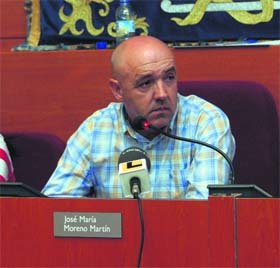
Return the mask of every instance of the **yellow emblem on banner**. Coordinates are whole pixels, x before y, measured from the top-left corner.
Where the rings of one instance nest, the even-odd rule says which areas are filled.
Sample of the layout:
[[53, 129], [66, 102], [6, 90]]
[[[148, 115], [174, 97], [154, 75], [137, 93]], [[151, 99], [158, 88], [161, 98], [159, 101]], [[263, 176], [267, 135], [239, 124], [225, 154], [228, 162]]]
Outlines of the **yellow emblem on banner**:
[[72, 13], [68, 16], [64, 14], [64, 5], [60, 8], [59, 12], [59, 16], [61, 20], [65, 23], [60, 30], [59, 35], [62, 35], [69, 30], [72, 34], [76, 36], [81, 35], [84, 31], [84, 29], [78, 30], [76, 26], [77, 21], [81, 20], [84, 21], [87, 30], [91, 35], [96, 36], [100, 35], [104, 30], [104, 26], [98, 29], [93, 26], [92, 21], [93, 21], [92, 16], [92, 12], [91, 8], [90, 3], [97, 3], [103, 5], [104, 9], [99, 9], [99, 16], [107, 16], [110, 10], [108, 3], [112, 2], [114, 0], [66, 0], [64, 1], [72, 5]]
[[29, 35], [27, 39], [28, 44], [32, 46], [37, 46], [39, 42], [41, 33], [40, 26], [40, 1], [38, 0], [32, 0], [32, 20], [31, 27]]
[[[224, 11], [231, 15], [234, 19], [243, 24], [256, 24], [262, 22], [267, 22], [271, 20], [273, 16], [273, 9], [274, 7], [273, 0], [260, 0], [261, 8], [262, 8], [261, 12], [257, 13], [251, 13], [246, 11], [246, 7], [243, 11], [241, 8], [239, 10], [235, 10], [235, 8], [231, 9], [234, 5], [239, 6], [247, 3], [236, 2], [229, 0], [199, 0], [194, 3], [192, 8], [189, 14], [183, 19], [175, 17], [172, 17], [171, 20], [176, 22], [178, 25], [183, 26], [198, 24], [200, 22], [208, 8], [209, 4], [214, 3], [217, 5], [222, 4], [229, 3], [228, 7]], [[249, 1], [247, 4], [248, 5], [252, 4]], [[220, 9], [216, 11], [221, 11]]]

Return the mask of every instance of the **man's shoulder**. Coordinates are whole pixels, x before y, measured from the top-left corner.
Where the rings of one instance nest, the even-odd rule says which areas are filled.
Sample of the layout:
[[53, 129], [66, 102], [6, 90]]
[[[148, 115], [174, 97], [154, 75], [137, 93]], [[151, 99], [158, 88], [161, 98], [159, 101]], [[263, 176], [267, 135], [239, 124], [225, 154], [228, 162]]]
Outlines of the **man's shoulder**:
[[224, 113], [219, 107], [212, 103], [196, 95], [190, 95], [186, 96], [180, 95], [179, 96], [180, 107], [186, 112], [194, 111], [199, 112], [215, 112], [224, 114]]
[[120, 124], [120, 120], [122, 120], [122, 105], [121, 103], [117, 103], [111, 102], [113, 103], [108, 104], [108, 106], [97, 110], [85, 119], [80, 126], [79, 129], [83, 131], [91, 132], [95, 129], [96, 130], [100, 130], [102, 129], [103, 131], [107, 129], [109, 130], [113, 128], [118, 124]]
[[114, 119], [119, 116], [119, 115], [122, 111], [122, 103], [112, 102], [108, 104], [109, 105], [105, 107], [98, 110], [97, 110], [91, 114], [88, 118], [88, 120], [95, 120], [101, 118], [105, 119], [108, 118], [108, 119], [110, 118]]

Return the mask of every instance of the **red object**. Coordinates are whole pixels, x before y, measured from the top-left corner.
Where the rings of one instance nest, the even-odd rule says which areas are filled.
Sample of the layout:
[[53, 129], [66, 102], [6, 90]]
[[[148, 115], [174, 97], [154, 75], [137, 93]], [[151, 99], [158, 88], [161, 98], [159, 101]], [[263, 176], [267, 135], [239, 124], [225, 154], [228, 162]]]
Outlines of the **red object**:
[[143, 127], [144, 125], [144, 130], [148, 129], [150, 126], [150, 124], [147, 120], [145, 123], [144, 121]]
[[13, 170], [12, 164], [7, 151], [1, 148], [0, 149], [0, 159], [3, 161], [7, 168], [8, 172], [7, 177], [3, 176], [6, 174], [2, 173], [2, 175], [0, 172], [0, 182], [7, 182], [5, 181], [14, 182], [16, 180], [14, 175]]
[[[0, 267], [103, 267], [137, 267], [137, 257], [140, 241], [140, 224], [136, 200], [67, 199], [31, 198], [0, 198], [1, 227], [1, 246]], [[247, 267], [280, 267], [280, 257], [279, 231], [280, 223], [280, 199], [241, 199], [214, 197], [210, 197], [209, 200], [197, 200], [191, 201], [183, 200], [177, 201], [143, 200], [143, 210], [145, 225], [145, 239], [141, 267], [147, 267]], [[53, 235], [53, 212], [120, 212], [122, 216], [122, 238], [118, 239], [102, 238], [58, 238]]]

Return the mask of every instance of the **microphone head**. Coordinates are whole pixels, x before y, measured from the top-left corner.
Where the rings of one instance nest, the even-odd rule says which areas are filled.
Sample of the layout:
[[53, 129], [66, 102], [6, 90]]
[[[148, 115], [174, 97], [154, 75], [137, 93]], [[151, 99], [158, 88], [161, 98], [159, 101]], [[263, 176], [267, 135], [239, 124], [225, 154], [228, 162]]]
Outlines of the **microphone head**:
[[150, 171], [150, 167], [151, 165], [150, 160], [148, 157], [146, 152], [140, 148], [136, 147], [130, 147], [126, 149], [125, 149], [120, 155], [118, 162], [118, 167], [120, 163], [124, 163], [132, 161], [141, 159], [145, 159], [147, 165], [148, 171]]
[[149, 180], [150, 161], [145, 151], [137, 147], [129, 147], [121, 153], [118, 161], [119, 173], [119, 177], [121, 181], [124, 196], [127, 198], [133, 197], [135, 193], [135, 187], [131, 187], [136, 183], [138, 186], [138, 193], [142, 195], [144, 194], [146, 195], [151, 192], [150, 178]]
[[145, 130], [149, 128], [150, 126], [150, 125], [146, 118], [145, 117], [140, 115], [141, 116], [136, 116], [132, 122], [132, 127], [136, 130]]

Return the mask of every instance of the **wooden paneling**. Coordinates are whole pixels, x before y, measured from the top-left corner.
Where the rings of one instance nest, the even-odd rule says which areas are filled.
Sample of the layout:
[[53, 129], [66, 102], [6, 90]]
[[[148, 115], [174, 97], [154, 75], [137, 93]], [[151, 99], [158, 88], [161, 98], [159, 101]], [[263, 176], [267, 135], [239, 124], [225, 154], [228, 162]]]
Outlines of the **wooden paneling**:
[[258, 82], [264, 85], [269, 89], [278, 105], [279, 105], [280, 77], [280, 46], [265, 46], [263, 47], [246, 47], [226, 48], [188, 49], [176, 50], [176, 55], [179, 75], [179, 79], [192, 80], [250, 80]]
[[11, 38], [16, 38], [25, 37], [27, 28], [26, 13], [24, 9], [24, 0], [1, 0], [0, 3], [0, 38], [6, 38], [4, 39]]
[[249, 199], [241, 199], [237, 201], [237, 226], [238, 246], [237, 244], [238, 267], [280, 267], [280, 204], [279, 199], [257, 199], [253, 201]]
[[[136, 202], [112, 201], [108, 200], [100, 201], [87, 199], [76, 199], [75, 201], [67, 199], [49, 199], [27, 198], [23, 199], [19, 198], [12, 199], [3, 197], [0, 201], [1, 214], [6, 216], [1, 218], [1, 244], [6, 246], [1, 248], [0, 254], [0, 267], [84, 267], [88, 266], [97, 267], [116, 266], [117, 263], [121, 267], [136, 266], [137, 256], [137, 247], [139, 243], [139, 232], [134, 231], [140, 229], [137, 217], [137, 209]], [[122, 213], [123, 231], [123, 239], [77, 238], [58, 238], [53, 236], [53, 212], [66, 212], [113, 212]], [[124, 252], [132, 252], [125, 257]]]
[[209, 209], [208, 207], [209, 223], [208, 229], [209, 247], [209, 265], [212, 267], [236, 267], [237, 261], [235, 254], [231, 254], [236, 251], [236, 242], [237, 238], [235, 234], [235, 199], [228, 197], [210, 197], [208, 200]]
[[[141, 229], [136, 200], [112, 200], [90, 199], [62, 199], [28, 198], [23, 199], [17, 198], [0, 198], [1, 220], [0, 228], [1, 242], [4, 246], [0, 252], [0, 267], [8, 267], [127, 267], [137, 267], [137, 261], [140, 242]], [[208, 231], [208, 205], [206, 200], [200, 201], [161, 201], [147, 200], [142, 202], [145, 224], [145, 240], [142, 258], [141, 267], [187, 267], [209, 267], [208, 252], [208, 241], [207, 237]], [[58, 238], [53, 235], [53, 212], [111, 212], [122, 213], [122, 238], [118, 239], [102, 238]]]
[[[24, 43], [26, 32], [26, 15], [24, 9], [24, 0], [0, 0], [0, 48], [1, 106], [0, 123], [1, 131], [40, 131], [53, 133], [66, 140], [86, 117], [96, 110], [105, 106], [114, 99], [108, 86], [108, 80], [110, 76], [110, 70], [109, 61], [112, 50], [93, 50], [42, 52], [11, 52], [12, 47]], [[227, 48], [199, 48], [174, 50], [177, 61], [178, 77], [182, 80], [252, 80], [264, 84], [271, 92], [279, 107], [280, 71], [279, 63], [280, 53], [280, 46], [269, 46], [271, 47]]]
[[109, 76], [109, 50], [104, 53], [97, 53], [89, 51], [77, 51], [73, 52], [39, 52], [2, 53], [2, 81], [1, 85], [2, 91], [2, 105], [1, 103], [2, 127], [5, 130], [32, 130], [55, 133], [64, 139], [68, 138], [81, 122], [84, 119], [97, 109], [102, 108], [114, 99], [108, 87], [107, 81]]
[[[96, 110], [105, 106], [114, 99], [108, 85], [108, 80], [110, 76], [110, 60], [111, 50], [80, 50], [78, 51], [34, 52], [4, 52], [0, 53], [1, 61], [1, 129], [5, 131], [40, 131], [53, 133], [66, 140], [86, 117]], [[193, 49], [175, 50], [178, 70], [178, 78], [182, 80], [217, 80], [221, 79], [246, 80], [251, 80], [263, 83], [270, 91], [277, 102], [279, 97], [279, 66], [278, 61], [280, 46], [275, 47], [210, 49]]]
[[[0, 199], [0, 234], [1, 240], [0, 267], [136, 267], [140, 241], [141, 228], [136, 200], [75, 199], [55, 198], [1, 198]], [[211, 197], [207, 200], [143, 200], [142, 204], [145, 227], [145, 239], [142, 256], [141, 267], [280, 267], [279, 221], [280, 199], [236, 199], [228, 197]], [[54, 237], [53, 232], [53, 212], [111, 212], [122, 213], [122, 238], [88, 238]]]
[[3, 52], [8, 52], [14, 50], [12, 49], [18, 46], [21, 45], [25, 42], [25, 38], [9, 38], [5, 39], [0, 39], [0, 51]]

